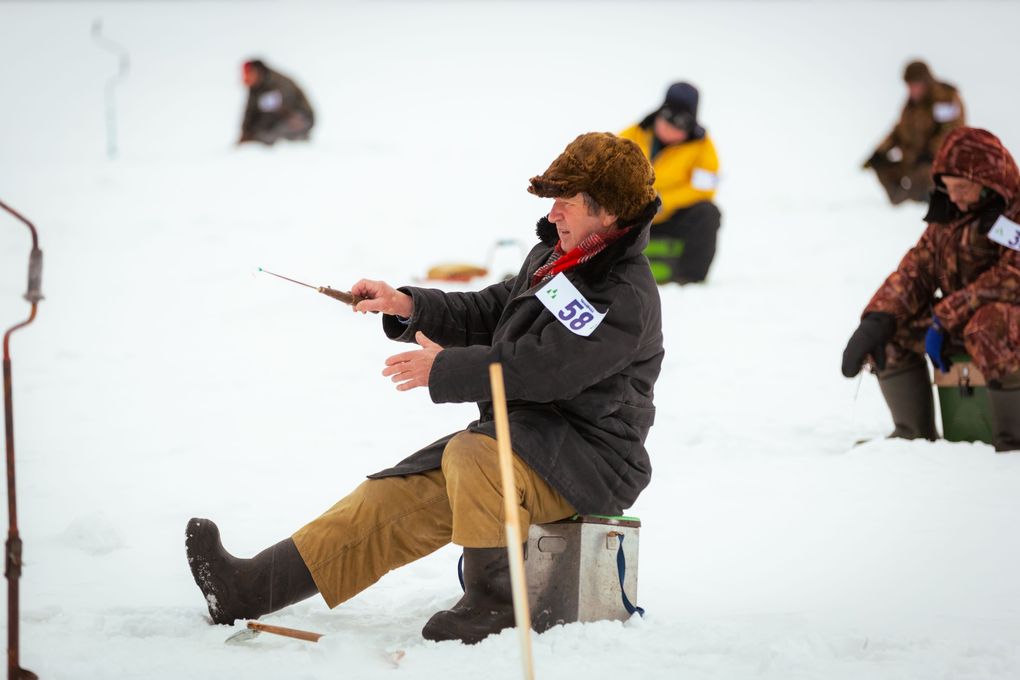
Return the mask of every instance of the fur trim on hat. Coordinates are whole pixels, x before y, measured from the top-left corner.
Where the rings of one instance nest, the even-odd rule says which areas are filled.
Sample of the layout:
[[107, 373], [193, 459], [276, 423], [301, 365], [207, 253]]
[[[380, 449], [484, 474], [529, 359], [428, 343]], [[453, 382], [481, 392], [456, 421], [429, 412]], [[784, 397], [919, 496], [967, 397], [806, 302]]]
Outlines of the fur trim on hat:
[[905, 83], [917, 82], [921, 82], [930, 84], [934, 82], [934, 77], [926, 63], [918, 60], [909, 63], [905, 68], [903, 78]]
[[551, 198], [568, 197], [585, 192], [608, 212], [624, 222], [634, 219], [657, 194], [653, 187], [655, 176], [650, 163], [635, 143], [608, 133], [593, 133], [582, 134], [575, 139], [542, 175], [531, 178], [528, 191], [534, 195]]

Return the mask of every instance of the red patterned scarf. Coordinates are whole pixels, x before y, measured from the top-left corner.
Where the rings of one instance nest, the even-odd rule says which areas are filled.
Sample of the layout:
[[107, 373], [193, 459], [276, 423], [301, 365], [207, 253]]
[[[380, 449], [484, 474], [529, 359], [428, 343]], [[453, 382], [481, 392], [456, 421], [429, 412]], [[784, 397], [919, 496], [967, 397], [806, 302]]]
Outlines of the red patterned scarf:
[[531, 285], [533, 286], [552, 277], [561, 272], [567, 271], [591, 259], [629, 231], [630, 227], [624, 229], [606, 233], [591, 233], [569, 252], [563, 252], [562, 243], [558, 241], [554, 249], [546, 263], [537, 269], [532, 277]]

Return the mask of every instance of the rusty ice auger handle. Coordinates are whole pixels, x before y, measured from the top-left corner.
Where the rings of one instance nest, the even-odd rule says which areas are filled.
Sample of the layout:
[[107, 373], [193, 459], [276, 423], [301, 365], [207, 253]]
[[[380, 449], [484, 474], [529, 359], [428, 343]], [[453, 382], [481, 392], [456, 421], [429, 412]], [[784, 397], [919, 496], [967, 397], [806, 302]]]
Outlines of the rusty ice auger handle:
[[95, 19], [92, 28], [92, 37], [101, 48], [117, 56], [118, 60], [118, 71], [107, 80], [105, 87], [107, 138], [107, 152], [108, 158], [112, 159], [117, 156], [117, 133], [115, 99], [115, 88], [126, 79], [130, 66], [130, 60], [128, 52], [124, 47], [102, 34], [102, 19]]
[[7, 330], [3, 339], [3, 371], [6, 459], [9, 520], [8, 538], [5, 544], [5, 576], [8, 581], [8, 680], [34, 680], [37, 676], [19, 666], [19, 582], [22, 565], [22, 544], [17, 525], [17, 517], [14, 451], [12, 375], [9, 343], [10, 337], [15, 331], [28, 325], [35, 319], [38, 302], [44, 298], [41, 292], [42, 252], [38, 246], [38, 236], [34, 225], [12, 208], [0, 201], [1, 208], [23, 223], [30, 229], [32, 237], [32, 248], [29, 261], [28, 289], [24, 297], [31, 304], [31, 310], [28, 318]]
[[27, 292], [24, 297], [28, 301], [34, 305], [44, 298], [41, 292], [42, 264], [42, 252], [38, 247], [34, 247], [30, 254]]

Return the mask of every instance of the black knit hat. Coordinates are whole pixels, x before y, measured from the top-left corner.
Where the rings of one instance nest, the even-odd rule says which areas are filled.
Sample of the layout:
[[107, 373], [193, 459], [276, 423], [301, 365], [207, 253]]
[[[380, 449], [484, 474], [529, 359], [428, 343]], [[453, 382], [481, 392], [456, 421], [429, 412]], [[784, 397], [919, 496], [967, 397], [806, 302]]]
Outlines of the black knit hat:
[[658, 115], [675, 127], [688, 133], [689, 137], [700, 137], [699, 132], [703, 133], [697, 121], [697, 116], [699, 100], [699, 93], [696, 87], [686, 82], [679, 82], [673, 84], [668, 88], [664, 102], [659, 110]]

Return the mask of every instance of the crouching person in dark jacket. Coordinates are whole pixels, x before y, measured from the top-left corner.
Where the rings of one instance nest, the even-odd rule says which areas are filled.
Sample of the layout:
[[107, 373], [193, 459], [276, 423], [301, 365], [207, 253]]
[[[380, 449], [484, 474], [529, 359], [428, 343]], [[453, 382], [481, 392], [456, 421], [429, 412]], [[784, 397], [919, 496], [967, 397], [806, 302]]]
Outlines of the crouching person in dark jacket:
[[374, 474], [330, 509], [285, 540], [249, 560], [234, 558], [223, 549], [216, 526], [206, 519], [190, 520], [186, 541], [189, 563], [215, 623], [258, 617], [320, 592], [330, 608], [344, 602], [392, 570], [418, 559], [451, 542], [464, 547], [465, 594], [452, 609], [435, 614], [422, 630], [426, 639], [476, 642], [514, 624], [488, 366], [495, 361], [503, 364], [522, 531], [526, 537], [529, 524], [551, 522], [579, 513], [617, 515], [630, 506], [650, 480], [651, 468], [644, 442], [654, 418], [653, 391], [663, 356], [659, 294], [644, 252], [649, 226], [658, 209], [652, 168], [636, 144], [607, 133], [589, 133], [578, 137], [528, 189], [532, 194], [554, 199], [550, 211], [538, 224], [538, 240], [515, 277], [470, 294], [409, 287], [394, 289], [384, 282], [363, 280], [352, 286], [360, 312], [383, 312], [383, 329], [389, 338], [418, 344], [419, 348], [388, 358], [384, 372], [403, 390], [426, 386], [435, 403], [477, 402], [480, 417], [463, 430], [437, 440], [391, 468]]
[[295, 141], [306, 141], [314, 124], [314, 113], [304, 93], [293, 80], [271, 69], [260, 60], [249, 60], [243, 65], [243, 82], [250, 89], [238, 143], [255, 142], [272, 145], [280, 139]]
[[964, 105], [956, 88], [949, 84], [937, 81], [926, 64], [915, 60], [906, 66], [903, 77], [908, 89], [908, 98], [896, 125], [864, 164], [863, 168], [874, 170], [891, 203], [897, 205], [908, 200], [927, 202], [934, 187], [932, 176], [933, 160], [949, 133], [965, 124]]

